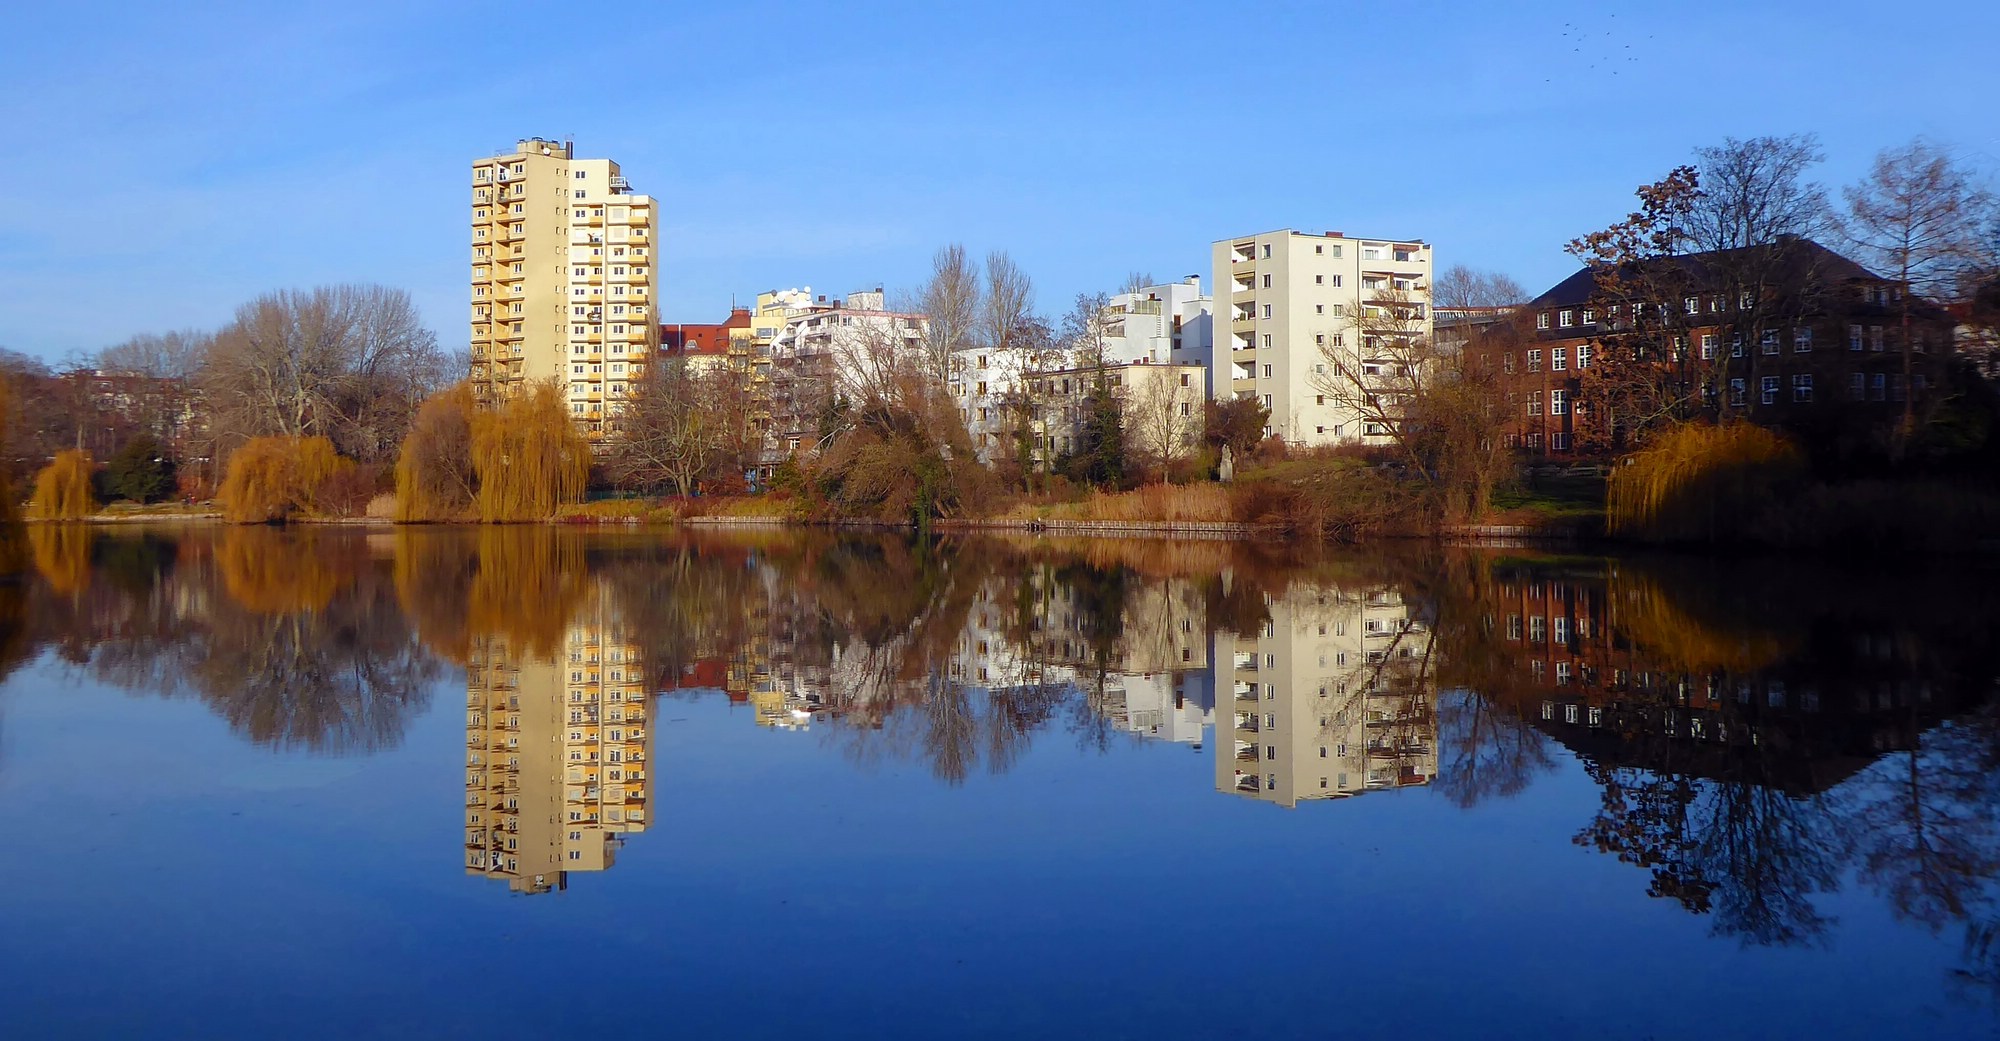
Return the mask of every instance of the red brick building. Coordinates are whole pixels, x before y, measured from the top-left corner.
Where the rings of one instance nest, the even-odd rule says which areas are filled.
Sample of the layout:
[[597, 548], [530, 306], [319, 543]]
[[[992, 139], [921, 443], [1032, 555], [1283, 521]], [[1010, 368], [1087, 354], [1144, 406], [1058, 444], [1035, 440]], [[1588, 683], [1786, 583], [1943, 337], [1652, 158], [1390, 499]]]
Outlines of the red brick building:
[[1954, 322], [1944, 310], [1922, 300], [1904, 300], [1907, 289], [1809, 240], [1791, 238], [1771, 246], [1674, 257], [1614, 270], [1585, 268], [1528, 303], [1511, 322], [1487, 329], [1468, 349], [1492, 372], [1515, 418], [1507, 441], [1530, 455], [1564, 457], [1618, 450], [1647, 421], [1670, 412], [1736, 415], [1809, 438], [1862, 437], [1894, 426], [1909, 402], [1919, 413], [1940, 398], [1952, 351]]
[[730, 352], [732, 341], [747, 342], [751, 334], [752, 324], [751, 310], [746, 307], [734, 307], [727, 321], [714, 324], [671, 323], [661, 325], [661, 351], [664, 355], [697, 358], [726, 358]]

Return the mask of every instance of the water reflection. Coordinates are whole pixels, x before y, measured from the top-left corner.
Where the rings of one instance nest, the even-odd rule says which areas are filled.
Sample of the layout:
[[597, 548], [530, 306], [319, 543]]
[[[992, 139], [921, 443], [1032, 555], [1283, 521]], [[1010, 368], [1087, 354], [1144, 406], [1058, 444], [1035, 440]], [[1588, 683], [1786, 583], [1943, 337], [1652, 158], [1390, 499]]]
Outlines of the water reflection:
[[248, 740], [280, 750], [353, 755], [392, 746], [461, 668], [466, 694], [465, 869], [528, 893], [563, 889], [570, 873], [611, 868], [623, 841], [657, 822], [656, 698], [729, 698], [775, 741], [831, 743], [859, 763], [913, 763], [947, 786], [1011, 769], [1040, 741], [1100, 750], [1118, 742], [1160, 742], [1198, 751], [1204, 790], [1284, 807], [1373, 793], [1424, 791], [1463, 807], [1529, 795], [1543, 776], [1578, 769], [1596, 788], [1596, 809], [1575, 822], [1576, 845], [1633, 867], [1633, 889], [1708, 918], [1717, 934], [1758, 945], [1824, 943], [1836, 928], [1826, 895], [1857, 886], [1920, 928], [1961, 933], [1967, 986], [2000, 982], [2000, 827], [1999, 604], [1990, 582], [1964, 568], [1867, 575], [1812, 565], [1530, 557], [1465, 552], [1303, 557], [1259, 546], [981, 540], [925, 546], [894, 538], [590, 535], [539, 528], [393, 531], [230, 529], [136, 532], [42, 526], [29, 530], [35, 576], [0, 587], [0, 678], [45, 651], [68, 669], [134, 692], [199, 700]]
[[1749, 564], [1539, 561], [1469, 558], [1450, 567], [1451, 582], [1435, 589], [1440, 611], [1454, 618], [1442, 652], [1447, 683], [1477, 691], [1454, 709], [1468, 718], [1503, 712], [1519, 722], [1480, 721], [1483, 731], [1447, 724], [1448, 769], [1500, 762], [1501, 784], [1466, 783], [1467, 798], [1518, 792], [1525, 777], [1551, 769], [1548, 742], [1572, 751], [1600, 792], [1599, 808], [1574, 841], [1647, 872], [1646, 892], [1712, 918], [1715, 932], [1754, 945], [1821, 944], [1834, 923], [1820, 905], [1850, 878], [1884, 897], [1894, 914], [1934, 932], [1964, 922], [1969, 979], [1993, 980], [1994, 875], [2000, 870], [2000, 720], [1994, 700], [2000, 613], [1980, 575], [1920, 571], [1882, 576]]
[[537, 893], [566, 887], [569, 871], [601, 871], [610, 867], [625, 836], [646, 829], [651, 739], [642, 659], [602, 586], [575, 599], [560, 645], [537, 646], [532, 639], [495, 632], [473, 636], [467, 661], [466, 864], [468, 873], [505, 880], [516, 892]]
[[1228, 741], [1218, 736], [1217, 788], [1292, 807], [1306, 799], [1342, 798], [1376, 790], [1430, 784], [1437, 772], [1437, 692], [1430, 624], [1414, 614], [1397, 589], [1376, 583], [1297, 583], [1267, 604], [1268, 617], [1259, 630], [1217, 638], [1225, 656], [1233, 722]]

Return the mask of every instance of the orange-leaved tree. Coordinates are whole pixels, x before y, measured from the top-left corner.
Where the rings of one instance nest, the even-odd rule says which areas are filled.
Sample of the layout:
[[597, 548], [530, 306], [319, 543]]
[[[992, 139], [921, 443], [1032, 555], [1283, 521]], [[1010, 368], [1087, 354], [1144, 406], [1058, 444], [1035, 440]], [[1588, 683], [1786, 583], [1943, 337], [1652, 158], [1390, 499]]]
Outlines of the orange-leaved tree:
[[471, 421], [471, 458], [478, 481], [476, 504], [479, 520], [491, 523], [547, 520], [561, 504], [581, 501], [587, 486], [591, 458], [589, 447], [572, 422], [558, 382], [538, 382], [497, 407], [475, 411]]
[[400, 522], [436, 522], [466, 519], [471, 515], [478, 496], [478, 479], [473, 465], [472, 428], [477, 408], [470, 385], [462, 382], [428, 397], [417, 411], [400, 450], [396, 466], [396, 519]]
[[231, 455], [217, 498], [225, 519], [233, 523], [266, 523], [283, 521], [295, 516], [318, 516], [327, 512], [318, 494], [323, 485], [352, 468], [353, 462], [340, 456], [327, 438], [271, 436], [251, 439]]
[[71, 449], [57, 453], [53, 460], [37, 474], [34, 495], [29, 505], [29, 517], [40, 520], [67, 520], [85, 518], [97, 512], [98, 506], [92, 487], [94, 464], [88, 453], [80, 449]]

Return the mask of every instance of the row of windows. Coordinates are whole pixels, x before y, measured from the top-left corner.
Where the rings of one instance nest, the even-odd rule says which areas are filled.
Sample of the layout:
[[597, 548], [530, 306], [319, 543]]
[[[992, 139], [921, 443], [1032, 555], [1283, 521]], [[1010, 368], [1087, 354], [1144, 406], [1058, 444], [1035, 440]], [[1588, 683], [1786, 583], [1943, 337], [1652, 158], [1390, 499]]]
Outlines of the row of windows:
[[[1592, 325], [1597, 323], [1596, 308], [1562, 308], [1554, 312], [1538, 312], [1536, 321], [1537, 329], [1550, 329], [1552, 316], [1557, 327], [1570, 328], [1579, 325]], [[1705, 305], [1708, 313], [1721, 313], [1726, 309], [1727, 297], [1724, 293], [1705, 296], [1691, 295], [1682, 298], [1681, 313], [1691, 316], [1701, 314]], [[1864, 288], [1862, 297], [1865, 301], [1881, 305], [1900, 300], [1902, 291], [1899, 286]], [[1745, 290], [1738, 295], [1737, 310], [1750, 310], [1756, 305], [1757, 293], [1753, 290]], [[1633, 320], [1642, 318], [1647, 304], [1635, 302], [1631, 306]], [[1623, 304], [1611, 304], [1607, 310], [1615, 322], [1620, 315]], [[1669, 305], [1663, 303], [1654, 305], [1655, 313], [1664, 317]]]

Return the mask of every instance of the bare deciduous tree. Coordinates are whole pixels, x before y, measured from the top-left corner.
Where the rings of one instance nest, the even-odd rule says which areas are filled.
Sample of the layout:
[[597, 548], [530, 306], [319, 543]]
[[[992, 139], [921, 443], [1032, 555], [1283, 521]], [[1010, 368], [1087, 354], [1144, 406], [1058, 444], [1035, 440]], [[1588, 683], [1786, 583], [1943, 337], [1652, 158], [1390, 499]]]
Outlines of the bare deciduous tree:
[[392, 453], [422, 399], [442, 381], [449, 363], [439, 351], [434, 333], [423, 327], [407, 292], [380, 286], [343, 286], [270, 293], [240, 308], [233, 323], [217, 334], [209, 348], [200, 383], [218, 436], [237, 439], [259, 435], [328, 436], [347, 454], [374, 461]]
[[[1943, 298], [1968, 270], [1977, 266], [1983, 254], [1982, 231], [1994, 208], [1994, 196], [1939, 147], [1920, 138], [1900, 148], [1881, 151], [1867, 177], [1843, 191], [1850, 212], [1847, 224], [1850, 241], [1878, 272], [1902, 283], [1900, 341], [1904, 386], [1912, 385], [1914, 296], [1933, 300]], [[1914, 428], [1916, 394], [1905, 395], [1899, 441], [1907, 440]]]
[[1460, 309], [1514, 306], [1523, 303], [1530, 297], [1517, 281], [1503, 273], [1478, 270], [1462, 265], [1454, 265], [1438, 275], [1432, 284], [1431, 301], [1437, 309]]
[[1492, 375], [1462, 351], [1440, 351], [1427, 333], [1423, 306], [1408, 290], [1382, 289], [1349, 318], [1349, 329], [1325, 337], [1320, 349], [1322, 361], [1307, 380], [1360, 426], [1358, 436], [1383, 438], [1411, 474], [1433, 491], [1437, 509], [1447, 521], [1463, 520], [1483, 509], [1507, 462], [1500, 438], [1507, 416]]
[[924, 364], [927, 372], [941, 382], [949, 378], [954, 353], [974, 345], [981, 314], [981, 286], [979, 265], [970, 258], [962, 245], [955, 243], [941, 248], [933, 255], [931, 275], [914, 295], [915, 309], [928, 318], [924, 343]]
[[1145, 460], [1157, 467], [1161, 483], [1169, 481], [1172, 464], [1183, 457], [1200, 442], [1204, 417], [1200, 388], [1180, 386], [1172, 369], [1134, 366], [1127, 370], [1128, 378], [1141, 385], [1126, 388], [1126, 407], [1134, 443]]
[[979, 311], [980, 346], [996, 351], [1007, 351], [1020, 347], [1026, 324], [1034, 319], [1033, 309], [1034, 297], [1032, 281], [1004, 250], [988, 253], [985, 270], [986, 289]]
[[1101, 292], [1093, 294], [1078, 294], [1071, 309], [1062, 319], [1059, 336], [1071, 355], [1071, 365], [1099, 370], [1097, 376], [1101, 379], [1101, 371], [1107, 360], [1109, 338], [1105, 315], [1109, 302], [1107, 295]]
[[745, 419], [750, 403], [744, 379], [726, 366], [698, 367], [679, 357], [651, 363], [619, 413], [611, 463], [619, 479], [644, 487], [671, 485], [680, 496], [692, 495], [702, 479], [733, 472], [743, 465], [750, 450]]

